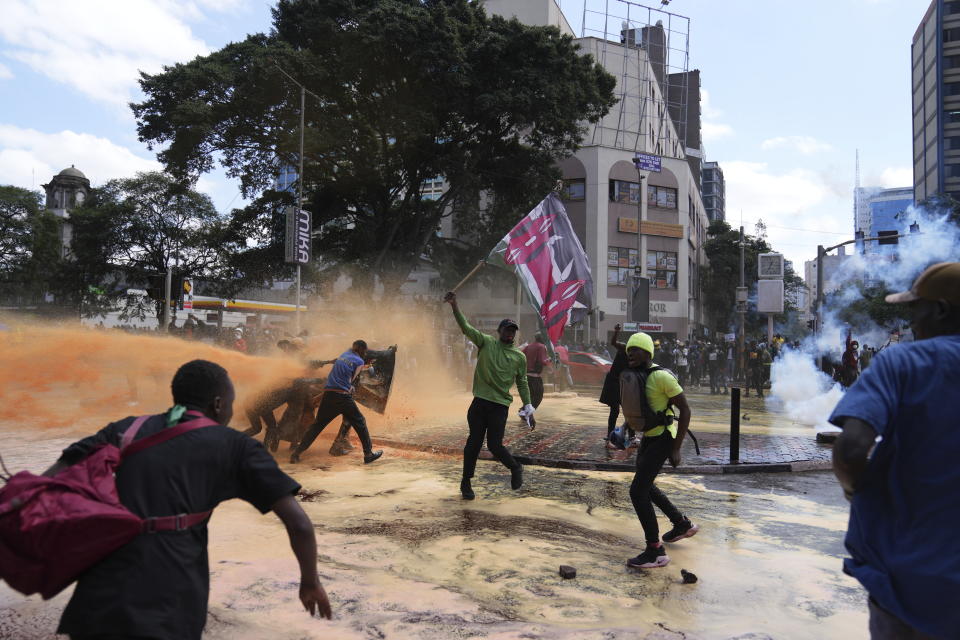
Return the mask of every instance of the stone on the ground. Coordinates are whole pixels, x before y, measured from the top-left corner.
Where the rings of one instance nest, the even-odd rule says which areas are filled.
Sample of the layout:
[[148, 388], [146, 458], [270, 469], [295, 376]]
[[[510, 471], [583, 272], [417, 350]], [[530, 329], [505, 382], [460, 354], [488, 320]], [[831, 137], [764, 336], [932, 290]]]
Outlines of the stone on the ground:
[[686, 569], [681, 569], [681, 576], [684, 584], [692, 584], [697, 582], [698, 580], [697, 576], [691, 572], [684, 570]]
[[571, 579], [576, 577], [578, 571], [574, 567], [566, 565], [560, 565], [559, 570], [560, 576], [565, 579]]

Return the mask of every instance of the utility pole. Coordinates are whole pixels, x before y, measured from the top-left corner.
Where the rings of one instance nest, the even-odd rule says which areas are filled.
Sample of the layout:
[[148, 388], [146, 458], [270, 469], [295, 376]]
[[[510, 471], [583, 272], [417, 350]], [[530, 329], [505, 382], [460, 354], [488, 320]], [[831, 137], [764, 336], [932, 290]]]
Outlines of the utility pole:
[[740, 254], [739, 258], [740, 278], [740, 285], [737, 290], [736, 300], [737, 301], [739, 321], [738, 342], [738, 351], [737, 358], [738, 368], [737, 379], [743, 379], [744, 373], [744, 361], [743, 357], [744, 353], [745, 333], [745, 317], [747, 301], [747, 290], [745, 284], [745, 254], [744, 227], [741, 225], [739, 229], [739, 236]]
[[[300, 121], [299, 154], [298, 185], [297, 205], [298, 213], [303, 204], [304, 160], [304, 140], [305, 118], [305, 87], [300, 85], [301, 92], [300, 99]], [[301, 317], [301, 264], [298, 260], [296, 267], [296, 300], [295, 331], [298, 337], [300, 333]]]
[[172, 278], [172, 268], [168, 259], [165, 279], [163, 301], [161, 334], [169, 331]]

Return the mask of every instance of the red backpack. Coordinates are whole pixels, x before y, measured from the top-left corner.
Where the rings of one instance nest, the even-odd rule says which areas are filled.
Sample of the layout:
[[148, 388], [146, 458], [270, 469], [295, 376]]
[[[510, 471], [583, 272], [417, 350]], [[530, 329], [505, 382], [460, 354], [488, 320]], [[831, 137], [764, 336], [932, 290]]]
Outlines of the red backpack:
[[207, 520], [211, 512], [141, 518], [119, 502], [114, 474], [117, 467], [135, 453], [195, 429], [219, 424], [197, 411], [187, 411], [195, 418], [133, 442], [134, 437], [149, 416], [139, 416], [124, 433], [119, 448], [110, 444], [102, 445], [82, 461], [65, 469], [54, 477], [38, 476], [24, 470], [9, 478], [0, 493], [0, 577], [16, 590], [26, 595], [40, 593], [45, 600], [51, 598], [75, 581], [81, 573], [142, 533], [183, 530]]

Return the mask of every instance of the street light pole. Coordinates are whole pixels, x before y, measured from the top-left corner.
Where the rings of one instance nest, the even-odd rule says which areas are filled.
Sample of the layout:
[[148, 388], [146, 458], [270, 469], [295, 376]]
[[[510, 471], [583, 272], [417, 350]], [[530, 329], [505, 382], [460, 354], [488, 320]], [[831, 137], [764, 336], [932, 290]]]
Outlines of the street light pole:
[[[298, 190], [297, 201], [297, 216], [303, 205], [304, 147], [305, 113], [305, 87], [301, 84], [300, 101], [300, 125], [299, 148]], [[301, 264], [298, 259], [296, 267], [296, 299], [295, 330], [298, 337], [300, 333], [301, 318], [300, 316], [301, 298]]]

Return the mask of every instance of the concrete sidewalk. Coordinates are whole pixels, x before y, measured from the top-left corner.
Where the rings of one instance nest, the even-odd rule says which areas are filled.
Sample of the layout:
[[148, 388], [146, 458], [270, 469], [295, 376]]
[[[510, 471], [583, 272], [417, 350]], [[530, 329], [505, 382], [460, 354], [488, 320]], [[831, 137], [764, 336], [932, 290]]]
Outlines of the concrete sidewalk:
[[[701, 455], [696, 454], [692, 440], [685, 440], [681, 465], [675, 470], [667, 463], [663, 471], [685, 473], [736, 473], [821, 470], [830, 468], [831, 446], [816, 443], [816, 432], [811, 428], [798, 428], [778, 411], [775, 401], [744, 398], [741, 410], [745, 417], [741, 431], [739, 464], [729, 464], [729, 396], [714, 396], [694, 390], [687, 393], [693, 414], [691, 429], [699, 442]], [[616, 471], [633, 471], [635, 464], [635, 449], [609, 450], [603, 438], [606, 432], [606, 413], [597, 408], [592, 395], [583, 397], [583, 402], [598, 418], [593, 424], [549, 419], [538, 420], [536, 429], [530, 432], [511, 410], [505, 444], [521, 463], [561, 468]], [[397, 448], [460, 455], [468, 435], [465, 421], [459, 424], [439, 425], [404, 431], [402, 435], [374, 439], [375, 444]], [[484, 449], [480, 457], [490, 459], [490, 454]], [[548, 394], [544, 406], [552, 401]]]

